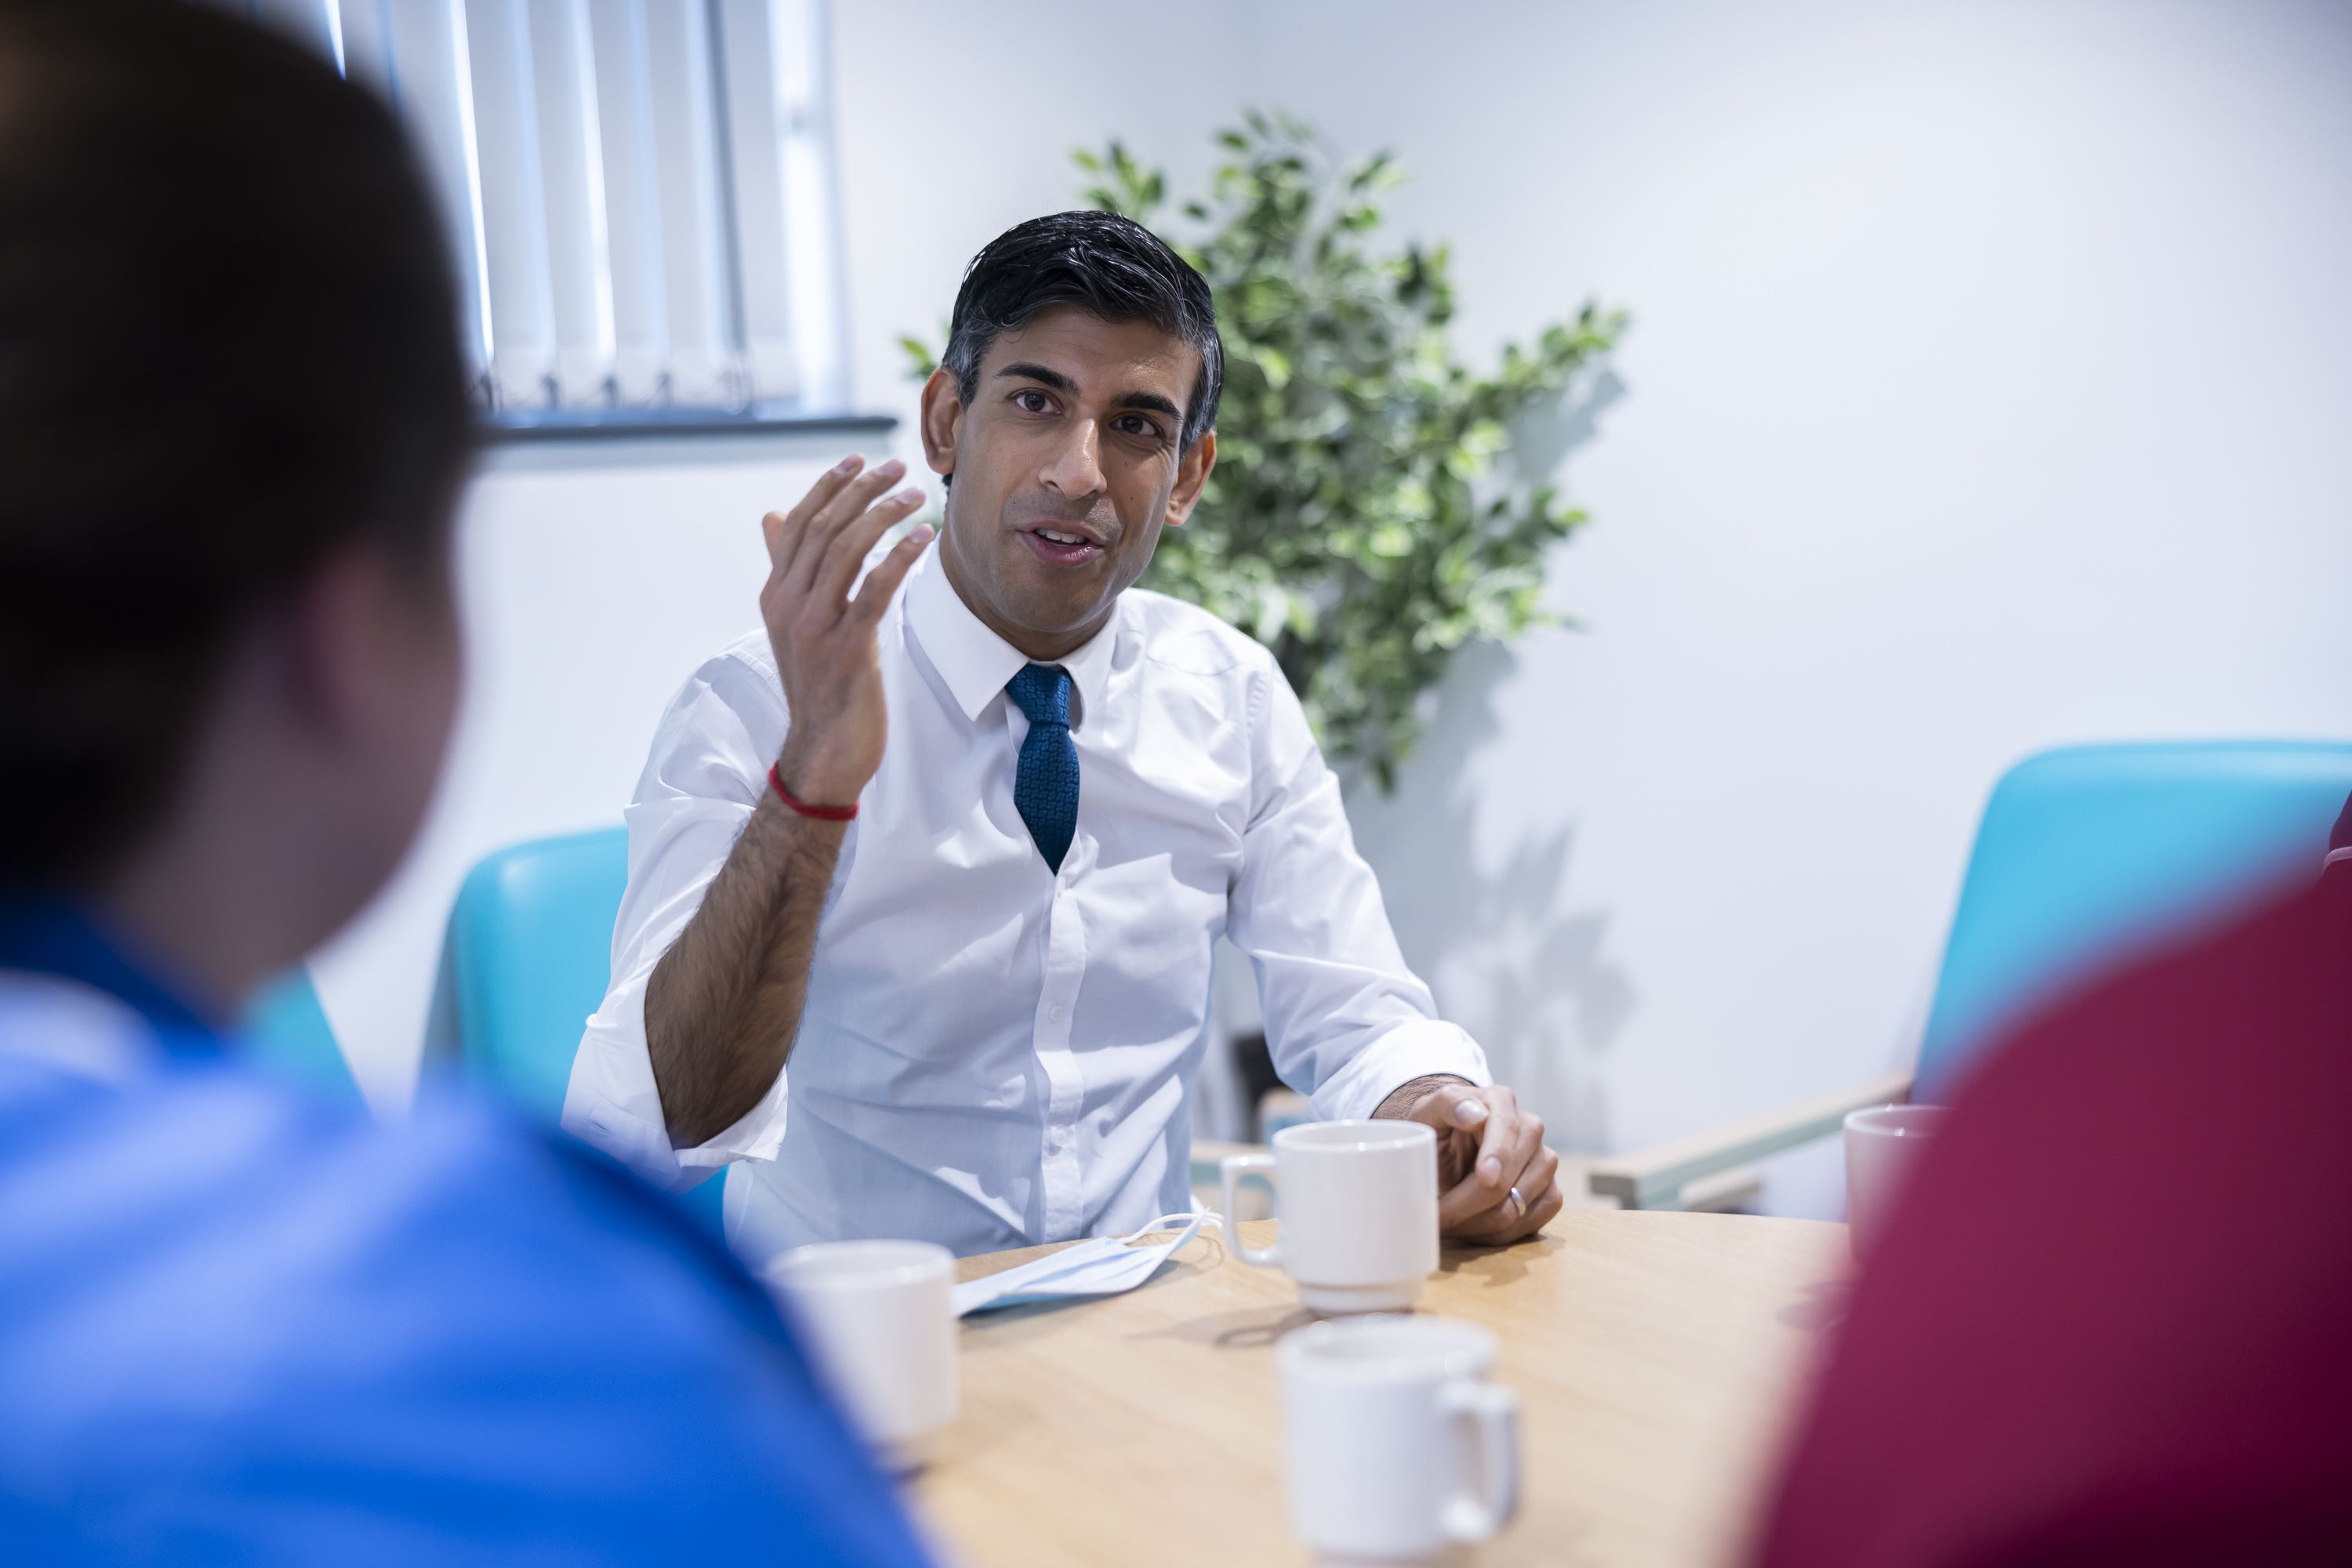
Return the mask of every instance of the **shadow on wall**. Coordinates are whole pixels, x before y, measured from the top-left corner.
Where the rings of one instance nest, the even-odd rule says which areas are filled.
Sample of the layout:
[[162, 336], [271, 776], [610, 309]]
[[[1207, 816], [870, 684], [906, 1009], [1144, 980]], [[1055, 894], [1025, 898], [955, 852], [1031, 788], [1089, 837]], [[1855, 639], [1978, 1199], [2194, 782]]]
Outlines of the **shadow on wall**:
[[1627, 386], [1612, 367], [1602, 363], [1572, 384], [1556, 407], [1525, 416], [1512, 426], [1510, 442], [1503, 458], [1517, 480], [1532, 484], [1558, 475], [1572, 450], [1598, 438], [1600, 416], [1626, 395]]
[[[1603, 1060], [1639, 1005], [1639, 994], [1629, 973], [1608, 954], [1608, 913], [1573, 909], [1569, 887], [1578, 830], [1572, 819], [1551, 830], [1525, 834], [1491, 873], [1482, 867], [1475, 837], [1476, 755], [1500, 733], [1495, 694], [1517, 665], [1508, 648], [1482, 642], [1463, 648], [1431, 702], [1428, 725], [1391, 799], [1360, 784], [1349, 790], [1349, 816], [1362, 850], [1380, 873], [1390, 914], [1407, 959], [1435, 992], [1443, 1015], [1468, 1028], [1486, 1049], [1494, 1073], [1545, 1120], [1554, 1146], [1589, 1152], [1611, 1149], [1609, 1084]], [[1604, 364], [1553, 407], [1518, 421], [1505, 457], [1517, 482], [1536, 482], [1558, 474], [1573, 450], [1598, 437], [1600, 416], [1628, 390]]]
[[1464, 650], [1448, 676], [1416, 756], [1401, 773], [1396, 795], [1384, 801], [1367, 785], [1349, 791], [1349, 809], [1360, 846], [1380, 874], [1390, 913], [1407, 958], [1435, 992], [1444, 1016], [1469, 1029], [1487, 1051], [1494, 1072], [1547, 1121], [1549, 1139], [1558, 1147], [1593, 1151], [1610, 1147], [1609, 1078], [1602, 1060], [1639, 1005], [1633, 977], [1607, 952], [1608, 914], [1572, 909], [1569, 886], [1578, 829], [1573, 823], [1525, 836], [1491, 872], [1481, 865], [1474, 833], [1475, 754], [1499, 732], [1493, 695], [1516, 664], [1507, 648], [1485, 643]]

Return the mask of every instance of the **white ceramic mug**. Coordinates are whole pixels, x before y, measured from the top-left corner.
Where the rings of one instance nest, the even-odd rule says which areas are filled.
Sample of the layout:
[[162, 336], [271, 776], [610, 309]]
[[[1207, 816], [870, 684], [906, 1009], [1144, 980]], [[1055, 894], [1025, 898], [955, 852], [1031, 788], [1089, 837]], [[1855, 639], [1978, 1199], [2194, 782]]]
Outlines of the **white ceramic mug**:
[[1843, 1136], [1846, 1159], [1849, 1237], [1856, 1258], [1866, 1256], [1878, 1241], [1901, 1191], [1948, 1109], [1944, 1106], [1923, 1104], [1888, 1106], [1849, 1112], [1843, 1122]]
[[950, 1304], [955, 1258], [944, 1247], [924, 1241], [867, 1240], [808, 1245], [796, 1248], [770, 1267], [766, 1277], [793, 1321], [801, 1327], [820, 1374], [887, 1467], [902, 1472], [919, 1468], [924, 1456], [924, 1439], [954, 1419], [958, 1406], [956, 1319]]
[[1475, 1324], [1436, 1317], [1376, 1316], [1307, 1325], [1277, 1343], [1285, 1426], [1290, 1528], [1327, 1568], [1433, 1563], [1496, 1534], [1517, 1511], [1519, 1464], [1516, 1395], [1488, 1380], [1496, 1351], [1494, 1334]]
[[1434, 1130], [1420, 1122], [1381, 1120], [1317, 1122], [1286, 1128], [1275, 1134], [1272, 1154], [1234, 1155], [1221, 1162], [1224, 1213], [1235, 1213], [1238, 1183], [1247, 1173], [1264, 1174], [1274, 1186], [1280, 1229], [1276, 1246], [1255, 1250], [1229, 1234], [1225, 1243], [1245, 1264], [1283, 1268], [1296, 1283], [1302, 1304], [1320, 1312], [1395, 1311], [1411, 1306], [1438, 1263], [1437, 1163]]

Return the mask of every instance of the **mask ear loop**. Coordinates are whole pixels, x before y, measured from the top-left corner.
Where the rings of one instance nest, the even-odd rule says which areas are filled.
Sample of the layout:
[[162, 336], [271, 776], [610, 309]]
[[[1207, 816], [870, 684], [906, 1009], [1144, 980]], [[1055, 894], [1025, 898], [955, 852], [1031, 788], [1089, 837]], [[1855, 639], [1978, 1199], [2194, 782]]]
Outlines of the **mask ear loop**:
[[1223, 1217], [1215, 1212], [1197, 1207], [1193, 1209], [1160, 1216], [1121, 1239], [1123, 1245], [1132, 1245], [1150, 1236], [1171, 1228], [1181, 1232], [1172, 1247], [1181, 1247], [1195, 1231], [1209, 1229], [1223, 1233]]

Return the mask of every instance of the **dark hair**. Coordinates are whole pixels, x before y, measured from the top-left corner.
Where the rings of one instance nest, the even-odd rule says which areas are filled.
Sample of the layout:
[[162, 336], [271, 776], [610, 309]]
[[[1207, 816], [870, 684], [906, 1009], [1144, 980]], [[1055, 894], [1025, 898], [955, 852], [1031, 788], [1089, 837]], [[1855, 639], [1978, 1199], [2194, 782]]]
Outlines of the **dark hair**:
[[1201, 372], [1187, 402], [1180, 447], [1188, 450], [1214, 423], [1222, 389], [1223, 359], [1211, 290], [1201, 275], [1150, 230], [1125, 216], [1081, 209], [1032, 219], [1005, 232], [982, 248], [969, 266], [956, 300], [942, 363], [958, 377], [960, 395], [968, 405], [977, 394], [980, 363], [1000, 332], [1018, 329], [1047, 308], [1072, 304], [1106, 321], [1142, 321], [1194, 346], [1202, 359]]
[[183, 0], [9, 0], [0, 5], [0, 886], [59, 888], [105, 872], [170, 804], [231, 640], [265, 604], [293, 590], [332, 552], [365, 537], [437, 574], [471, 437], [454, 282], [435, 206], [398, 127], [382, 104], [295, 44]]

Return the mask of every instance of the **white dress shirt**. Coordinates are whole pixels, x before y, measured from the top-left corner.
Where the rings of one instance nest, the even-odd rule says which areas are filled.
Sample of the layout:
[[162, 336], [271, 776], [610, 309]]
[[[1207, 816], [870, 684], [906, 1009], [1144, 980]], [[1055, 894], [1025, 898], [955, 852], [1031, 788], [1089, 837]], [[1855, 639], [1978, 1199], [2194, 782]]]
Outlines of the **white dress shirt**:
[[689, 920], [761, 797], [788, 728], [783, 692], [764, 631], [739, 639], [689, 679], [661, 721], [627, 818], [630, 873], [614, 938], [611, 992], [588, 1025], [569, 1086], [563, 1125], [675, 1191], [733, 1162], [725, 1204], [730, 1239], [753, 1261], [809, 1240], [927, 1237], [962, 1254], [1126, 1231], [1191, 1204], [1189, 1096], [1205, 1044], [1213, 942], [1223, 933], [1254, 961], [1275, 1066], [1327, 1119], [1366, 1117], [1402, 1083], [1434, 1072], [1489, 1082], [1483, 1053], [1462, 1029], [1436, 1019], [1432, 995], [1402, 962], [1372, 873], [1355, 850], [1338, 787], [1277, 666], [1263, 647], [1194, 606], [1130, 588], [1103, 631], [1067, 658], [1081, 784], [1076, 834], [1058, 874], [1048, 868], [1013, 803], [1016, 760], [1028, 722], [1003, 689], [1026, 658], [971, 614], [931, 552], [912, 573], [878, 627], [888, 744], [846, 836], [822, 916], [798, 1036], [778, 1082], [739, 1122], [698, 1147], [672, 1149], [649, 1062], [643, 1005], [650, 972]]

